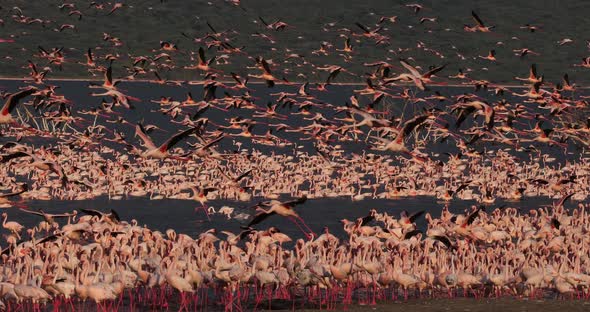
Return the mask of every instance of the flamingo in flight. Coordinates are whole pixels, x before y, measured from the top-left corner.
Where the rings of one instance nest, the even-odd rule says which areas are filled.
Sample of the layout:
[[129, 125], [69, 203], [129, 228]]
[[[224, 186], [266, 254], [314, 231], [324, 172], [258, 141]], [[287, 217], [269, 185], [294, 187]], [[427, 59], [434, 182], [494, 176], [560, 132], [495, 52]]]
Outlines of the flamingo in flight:
[[[147, 150], [141, 153], [141, 157], [146, 158], [164, 159], [170, 156], [168, 152], [170, 149], [180, 141], [196, 131], [197, 131], [197, 128], [190, 128], [186, 130], [179, 132], [171, 137], [161, 145], [157, 147], [148, 135], [145, 129], [141, 124], [136, 124], [136, 135], [142, 139]], [[184, 160], [177, 157], [175, 158], [177, 159]]]
[[257, 60], [259, 65], [263, 71], [263, 75], [249, 75], [249, 77], [257, 78], [265, 80], [269, 88], [274, 86], [275, 84], [274, 80], [278, 80], [272, 75], [268, 62], [261, 57], [257, 58]]
[[468, 32], [491, 32], [491, 30], [496, 26], [486, 26], [476, 13], [472, 10], [471, 14], [476, 23], [476, 25], [472, 26], [464, 25], [464, 30]]
[[0, 124], [12, 124], [16, 123], [11, 113], [15, 108], [20, 101], [22, 99], [38, 91], [38, 89], [34, 87], [30, 87], [28, 88], [12, 94], [8, 97], [5, 103], [0, 112]]
[[[305, 203], [308, 197], [304, 196], [302, 197], [291, 201], [285, 202], [281, 202], [274, 200], [267, 202], [262, 202], [256, 205], [258, 213], [254, 217], [249, 223], [247, 227], [249, 228], [263, 221], [269, 217], [276, 214], [290, 218], [308, 238], [316, 235], [313, 232], [306, 224], [302, 218], [295, 212], [293, 208], [297, 205]], [[261, 206], [270, 207], [268, 210], [264, 210]], [[305, 228], [305, 229], [297, 222], [300, 221]]]
[[217, 190], [217, 188], [210, 187], [208, 188], [199, 188], [192, 186], [194, 187], [190, 187], [191, 191], [193, 192], [193, 196], [192, 199], [201, 203], [201, 207], [199, 207], [195, 208], [195, 211], [199, 209], [200, 208], [204, 210], [208, 219], [210, 220], [209, 215], [208, 208], [205, 204], [208, 200], [207, 196], [209, 193]]

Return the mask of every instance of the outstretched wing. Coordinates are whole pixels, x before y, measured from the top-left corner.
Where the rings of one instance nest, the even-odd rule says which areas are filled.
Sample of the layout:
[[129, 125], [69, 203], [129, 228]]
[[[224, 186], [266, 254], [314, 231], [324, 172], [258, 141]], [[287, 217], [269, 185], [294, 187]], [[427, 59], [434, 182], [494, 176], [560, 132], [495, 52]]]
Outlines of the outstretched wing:
[[239, 176], [234, 179], [235, 182], [239, 182], [242, 179], [248, 175], [252, 172], [252, 169], [250, 169], [243, 173]]
[[269, 25], [263, 18], [259, 16], [260, 21], [266, 26], [270, 26]]
[[419, 72], [412, 66], [408, 64], [405, 60], [400, 60], [400, 64], [409, 71], [412, 75], [416, 77], [420, 77], [421, 76]]
[[205, 188], [201, 190], [202, 194], [205, 196], [209, 195], [207, 194], [209, 193], [217, 190], [217, 188], [211, 187], [207, 188]]
[[25, 152], [20, 151], [15, 153], [0, 156], [0, 163], [5, 163], [13, 159], [29, 156], [31, 156], [30, 154]]
[[27, 213], [31, 214], [40, 215], [38, 216], [43, 216], [43, 213], [35, 211], [28, 210], [23, 208], [18, 209], [20, 210]]
[[260, 62], [265, 72], [265, 73], [271, 75], [271, 71], [269, 66], [267, 62], [262, 58], [261, 57]]
[[242, 82], [240, 78], [236, 73], [232, 72], [230, 72], [230, 73], [232, 77], [238, 84], [242, 84]]
[[16, 106], [20, 101], [22, 99], [38, 91], [38, 89], [34, 87], [30, 87], [26, 89], [12, 94], [8, 97], [0, 113], [3, 115], [8, 115]]
[[216, 138], [210, 141], [206, 144], [201, 147], [201, 149], [207, 149], [212, 146], [216, 144], [224, 138], [225, 138], [225, 135], [223, 133]]
[[448, 64], [442, 64], [444, 65], [440, 66], [430, 69], [430, 70], [421, 76], [424, 78], [429, 78], [433, 75], [444, 69], [447, 65]]
[[356, 25], [360, 28], [366, 33], [370, 33], [370, 32], [366, 27], [361, 24], [357, 22], [355, 22], [355, 26]]
[[404, 236], [404, 240], [410, 239], [410, 238], [419, 234], [422, 234], [422, 231], [418, 229], [417, 229], [406, 233]]
[[466, 221], [467, 226], [468, 225], [472, 224], [474, 220], [478, 217], [480, 211], [479, 207], [477, 210], [469, 215]]
[[110, 216], [115, 220], [118, 222], [120, 222], [121, 221], [118, 213], [113, 209], [109, 210], [111, 211]]
[[104, 75], [105, 81], [105, 85], [107, 86], [111, 86], [113, 85], [112, 78], [112, 67], [110, 64], [105, 72], [105, 77]]
[[404, 125], [402, 129], [402, 133], [404, 138], [408, 136], [414, 129], [426, 121], [430, 116], [427, 114], [423, 114], [425, 115], [420, 115], [413, 118], [407, 121]]
[[361, 226], [365, 226], [366, 225], [370, 222], [374, 220], [375, 218], [373, 214], [370, 214], [366, 216], [361, 219], [362, 220], [361, 222]]
[[89, 215], [93, 216], [102, 217], [103, 215], [103, 213], [99, 211], [92, 209], [79, 208], [81, 209], [79, 210]]
[[304, 196], [300, 198], [298, 198], [298, 199], [286, 202], [283, 203], [284, 206], [291, 207], [301, 204], [305, 203], [308, 197]]
[[58, 236], [54, 234], [45, 237], [39, 240], [37, 240], [35, 241], [35, 245], [42, 244], [42, 243], [54, 241], [58, 239]]
[[146, 131], [142, 124], [137, 124], [136, 126], [136, 130], [135, 134], [141, 138], [145, 145], [147, 149], [151, 150], [156, 148], [155, 144], [153, 142], [149, 136], [148, 136]]
[[571, 193], [566, 195], [561, 198], [555, 205], [555, 207], [563, 207], [564, 203], [576, 193], [573, 192]]
[[248, 227], [250, 227], [259, 223], [263, 221], [270, 216], [275, 214], [275, 212], [269, 212], [271, 213], [264, 212], [260, 212], [253, 218], [247, 226]]
[[224, 171], [219, 165], [220, 164], [217, 164], [217, 168], [222, 175], [228, 180], [232, 180]]
[[411, 223], [414, 223], [416, 219], [426, 212], [423, 210], [416, 212], [410, 215], [408, 218]]
[[455, 124], [457, 128], [459, 128], [466, 118], [475, 111], [475, 107], [471, 106], [466, 106], [468, 107], [462, 107], [458, 116]]
[[21, 189], [18, 191], [10, 193], [0, 195], [0, 198], [5, 198], [18, 195], [23, 193], [27, 191], [28, 191], [28, 185], [25, 183], [24, 182], [21, 186]]
[[464, 189], [470, 185], [471, 181], [467, 181], [467, 182], [461, 184], [453, 193], [455, 194], [459, 192]]
[[481, 27], [485, 27], [484, 23], [482, 21], [474, 11], [472, 11], [471, 14], [474, 19], [479, 26]]
[[436, 235], [434, 236], [431, 237], [431, 238], [438, 241], [442, 243], [446, 246], [446, 248], [450, 249], [454, 248], [454, 247], [448, 237], [444, 236], [440, 236]]
[[208, 110], [210, 106], [208, 105], [201, 108], [197, 111], [195, 113], [191, 118], [193, 120], [197, 120], [204, 112]]
[[204, 49], [201, 47], [200, 47], [198, 52], [199, 62], [201, 64], [206, 64], [207, 62], [207, 61], [205, 57]]
[[176, 134], [170, 138], [159, 147], [159, 151], [165, 152], [167, 151], [181, 140], [187, 137], [191, 134], [197, 130], [197, 128], [190, 128], [188, 129], [183, 131]]
[[213, 33], [217, 34], [218, 32], [213, 28], [211, 24], [207, 21], [206, 23], [209, 28], [213, 31]]

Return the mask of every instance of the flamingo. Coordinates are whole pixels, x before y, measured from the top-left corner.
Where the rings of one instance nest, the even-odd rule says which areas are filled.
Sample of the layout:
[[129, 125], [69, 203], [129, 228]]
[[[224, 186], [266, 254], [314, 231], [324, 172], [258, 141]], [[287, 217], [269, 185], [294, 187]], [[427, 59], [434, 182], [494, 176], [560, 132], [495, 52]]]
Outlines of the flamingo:
[[16, 107], [22, 99], [37, 92], [39, 90], [35, 87], [27, 87], [27, 88], [9, 95], [6, 100], [4, 105], [0, 111], [0, 124], [14, 124], [16, 123], [11, 113]]
[[[263, 221], [267, 218], [275, 214], [287, 217], [292, 218], [293, 221], [308, 238], [314, 233], [307, 226], [303, 220], [293, 209], [294, 206], [302, 204], [308, 200], [306, 196], [291, 201], [285, 202], [281, 202], [274, 200], [267, 203], [260, 203], [256, 206], [258, 213], [254, 217], [248, 224], [247, 227], [251, 227]], [[306, 231], [300, 226], [297, 220], [301, 221], [306, 228]], [[267, 210], [265, 210], [259, 206], [264, 206], [271, 207]]]
[[[149, 137], [146, 132], [142, 124], [137, 124], [135, 134], [140, 137], [143, 141], [147, 150], [140, 154], [141, 157], [146, 158], [164, 159], [170, 156], [168, 152], [170, 148], [171, 148], [183, 139], [196, 132], [199, 128], [190, 128], [186, 130], [179, 132], [171, 137], [161, 145], [158, 148]], [[177, 159], [181, 158], [175, 157]]]
[[20, 239], [20, 232], [23, 230], [24, 226], [19, 223], [15, 221], [11, 221], [7, 222], [8, 214], [4, 212], [2, 215], [3, 221], [2, 226], [9, 231], [14, 234]]

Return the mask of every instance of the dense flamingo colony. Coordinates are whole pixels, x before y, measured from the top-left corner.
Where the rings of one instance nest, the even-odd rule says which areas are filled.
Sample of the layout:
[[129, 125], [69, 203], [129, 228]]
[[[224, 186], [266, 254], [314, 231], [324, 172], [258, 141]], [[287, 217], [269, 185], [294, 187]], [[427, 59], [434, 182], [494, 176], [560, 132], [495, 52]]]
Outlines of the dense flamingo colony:
[[[273, 300], [285, 301], [294, 308], [311, 306], [330, 309], [355, 303], [374, 304], [378, 301], [395, 300], [413, 294], [424, 296], [454, 296], [458, 295], [540, 297], [552, 292], [568, 297], [587, 298], [590, 279], [588, 272], [588, 207], [582, 204], [570, 214], [563, 207], [564, 197], [551, 208], [532, 210], [525, 215], [513, 208], [496, 209], [489, 214], [477, 207], [469, 214], [453, 214], [444, 209], [440, 218], [424, 215], [429, 225], [425, 233], [417, 230], [414, 222], [423, 212], [398, 218], [372, 210], [369, 215], [356, 221], [342, 220], [348, 237], [337, 238], [327, 230], [319, 236], [313, 235], [308, 240], [298, 239], [292, 249], [282, 247], [292, 239], [274, 227], [263, 230], [248, 229], [238, 234], [223, 232], [226, 236], [220, 239], [215, 230], [208, 231], [195, 238], [169, 230], [164, 233], [119, 220], [115, 211], [108, 214], [82, 209], [87, 215], [79, 217], [76, 212], [65, 215], [42, 214], [45, 220], [37, 227], [27, 230], [32, 239], [18, 244], [16, 237], [22, 229], [16, 222], [7, 222], [5, 213], [3, 226], [12, 232], [7, 249], [3, 253], [3, 279], [0, 290], [4, 300], [37, 304], [52, 301], [55, 309], [82, 308], [87, 300], [96, 303], [102, 309], [119, 309], [124, 299], [130, 309], [165, 308], [174, 303], [180, 310], [201, 309], [213, 304], [231, 310], [271, 308]], [[56, 217], [68, 217], [68, 223], [42, 239], [35, 236], [50, 230]], [[272, 202], [271, 208], [278, 211], [289, 208], [288, 203]], [[170, 292], [180, 292], [180, 299], [175, 302]]]
[[[368, 304], [417, 296], [564, 297], [588, 298], [590, 286], [587, 199], [590, 189], [586, 151], [590, 126], [586, 99], [565, 73], [560, 83], [549, 83], [528, 58], [539, 53], [525, 48], [514, 51], [529, 71], [528, 77], [513, 77], [525, 90], [470, 77], [486, 73], [462, 66], [460, 53], [456, 65], [422, 43], [416, 48], [439, 57], [440, 65], [419, 64], [401, 49], [382, 60], [365, 60], [358, 46], [380, 48], [390, 46], [398, 16], [382, 16], [367, 26], [355, 21], [349, 25], [326, 24], [320, 31], [339, 36], [339, 42], [320, 42], [309, 58], [286, 48], [277, 55], [279, 36], [298, 29], [279, 18], [271, 24], [259, 16], [260, 31], [246, 35], [230, 29], [219, 32], [207, 21], [207, 32], [194, 37], [181, 33], [187, 47], [165, 38], [147, 55], [128, 54], [123, 40], [105, 33], [99, 46], [86, 49], [85, 61], [64, 47], [43, 48], [21, 60], [30, 72], [22, 87], [2, 91], [0, 163], [0, 207], [18, 209], [44, 218], [37, 226], [27, 229], [3, 213], [6, 242], [3, 246], [0, 286], [1, 308], [6, 309], [83, 309], [88, 305], [105, 310], [178, 308], [185, 311], [213, 306], [229, 311], [284, 306], [334, 309], [356, 303]], [[208, 217], [208, 202], [221, 198], [257, 204], [245, 215], [242, 233], [207, 231], [195, 238], [169, 230], [164, 233], [121, 220], [116, 211], [104, 212], [81, 208], [72, 212], [53, 214], [27, 209], [27, 202], [35, 200], [84, 200], [102, 197], [120, 201], [132, 197], [194, 200]], [[433, 196], [452, 205], [453, 200], [474, 200], [479, 204], [459, 215], [444, 209], [438, 217], [424, 211], [391, 215], [377, 209], [356, 220], [341, 220], [347, 236], [337, 238], [326, 229], [320, 236], [312, 231], [294, 209], [315, 198], [398, 199], [415, 196]], [[68, 33], [91, 17], [107, 20], [134, 7], [126, 3], [70, 1], [55, 7], [73, 20], [73, 24], [44, 20], [42, 16], [29, 16], [25, 6], [8, 9], [9, 18], [0, 25], [9, 24], [31, 31]], [[89, 83], [90, 103], [101, 103], [91, 108], [74, 103], [49, 78], [65, 68], [81, 69], [102, 80]], [[145, 98], [140, 94], [130, 94], [122, 87], [134, 80], [180, 89], [187, 98]], [[507, 206], [491, 210], [496, 199], [519, 201], [532, 197], [555, 199], [553, 206], [523, 211]], [[456, 25], [465, 36], [510, 35], [487, 24], [472, 10], [470, 25]], [[253, 54], [235, 43], [240, 36], [266, 41], [274, 58]], [[269, 223], [273, 214], [291, 219], [305, 236], [292, 239]], [[398, 8], [421, 24], [437, 23], [437, 17], [422, 16], [423, 5], [409, 3]], [[342, 104], [323, 99], [341, 92], [343, 76], [365, 82], [350, 88]], [[148, 108], [165, 118], [166, 124], [149, 124], [133, 111]], [[162, 76], [185, 70], [199, 77], [189, 81], [167, 80]], [[495, 62], [500, 44], [486, 56], [469, 56], [479, 62]], [[446, 84], [458, 84], [468, 92], [445, 96]], [[253, 14], [238, 1], [218, 2], [247, 14]], [[0, 38], [0, 44], [17, 44], [21, 37]], [[249, 64], [236, 73], [227, 68], [240, 62]], [[538, 28], [529, 24], [514, 31], [533, 32]], [[363, 73], [347, 69], [351, 63], [363, 67]], [[563, 208], [569, 201], [578, 201], [576, 210]], [[189, 90], [203, 87], [199, 100]], [[236, 218], [230, 206], [219, 212]], [[590, 57], [577, 66], [590, 68]], [[323, 58], [338, 59], [338, 64], [327, 64]], [[264, 88], [265, 98], [252, 94]], [[416, 226], [425, 217], [426, 227]], [[177, 129], [171, 136], [164, 128]], [[448, 73], [452, 66], [460, 73]], [[56, 220], [66, 218], [65, 226]]]

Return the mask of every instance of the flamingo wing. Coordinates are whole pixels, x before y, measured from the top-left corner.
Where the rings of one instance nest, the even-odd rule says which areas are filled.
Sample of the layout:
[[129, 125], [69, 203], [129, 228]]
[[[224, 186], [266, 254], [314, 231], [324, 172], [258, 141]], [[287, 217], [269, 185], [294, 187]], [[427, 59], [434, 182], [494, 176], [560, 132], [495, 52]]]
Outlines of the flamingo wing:
[[258, 224], [266, 219], [272, 215], [277, 214], [274, 212], [260, 212], [251, 220], [247, 226], [248, 227]]
[[20, 101], [22, 99], [38, 91], [38, 89], [34, 87], [30, 87], [26, 89], [12, 94], [8, 97], [0, 113], [3, 115], [7, 115], [11, 112], [13, 111], [16, 106]]
[[453, 247], [452, 243], [451, 242], [448, 237], [444, 236], [440, 236], [436, 235], [437, 236], [432, 236], [431, 238], [440, 242], [444, 244], [448, 249], [452, 249]]
[[412, 66], [408, 64], [405, 60], [400, 60], [400, 64], [410, 72], [413, 76], [417, 77], [421, 77], [420, 73]]
[[198, 53], [199, 60], [199, 64], [207, 64], [207, 61], [205, 55], [204, 49], [201, 47], [200, 46]]
[[355, 25], [362, 29], [365, 33], [370, 33], [370, 31], [363, 25], [357, 22], [355, 22]]
[[408, 218], [410, 222], [410, 223], [414, 223], [418, 217], [419, 217], [423, 214], [424, 214], [425, 211], [424, 210], [420, 210], [420, 211], [414, 213], [409, 216]]
[[424, 115], [417, 116], [407, 121], [404, 125], [402, 129], [402, 133], [404, 137], [406, 137], [417, 127], [429, 119], [430, 115], [428, 114], [422, 114]]
[[105, 81], [105, 85], [108, 86], [113, 86], [112, 77], [112, 67], [110, 64], [109, 67], [106, 69], [104, 77]]
[[165, 152], [167, 151], [181, 140], [187, 137], [191, 134], [197, 130], [197, 128], [190, 128], [188, 129], [183, 131], [176, 134], [170, 138], [159, 147], [159, 151]]
[[483, 22], [479, 17], [473, 10], [471, 13], [471, 14], [473, 18], [480, 27], [485, 27], [484, 23]]
[[18, 209], [20, 210], [27, 213], [32, 214], [38, 215], [40, 216], [44, 216], [44, 214], [40, 212], [28, 210], [23, 208]]
[[223, 134], [212, 140], [203, 146], [202, 147], [201, 149], [207, 149], [212, 146], [219, 142], [220, 141], [224, 138], [225, 138], [225, 135]]
[[250, 169], [243, 173], [239, 176], [234, 179], [235, 182], [239, 182], [240, 180], [244, 178], [252, 172], [252, 169]]
[[563, 207], [564, 203], [576, 193], [573, 192], [564, 196], [557, 202], [556, 207]]
[[270, 67], [267, 62], [267, 61], [262, 58], [261, 57], [260, 62], [261, 64], [265, 73], [265, 74], [272, 75], [270, 68]]
[[111, 217], [118, 222], [122, 221], [121, 220], [118, 213], [113, 209], [111, 209], [110, 212], [110, 217]]
[[308, 197], [304, 196], [300, 198], [298, 198], [298, 199], [286, 202], [283, 203], [284, 206], [291, 207], [301, 204], [305, 203]]
[[410, 239], [411, 238], [419, 234], [422, 234], [422, 231], [418, 229], [405, 233], [407, 234], [404, 235], [404, 240]]
[[141, 138], [147, 148], [151, 150], [156, 148], [155, 144], [153, 142], [149, 137], [147, 134], [145, 129], [142, 124], [137, 124], [136, 126], [136, 130], [135, 134]]
[[424, 78], [429, 78], [433, 75], [444, 69], [448, 64], [442, 64], [444, 65], [440, 66], [434, 68], [430, 70], [421, 76]]
[[81, 210], [82, 212], [92, 216], [102, 217], [103, 215], [103, 213], [99, 211], [92, 209], [90, 209], [80, 208], [80, 212]]
[[0, 163], [5, 163], [13, 159], [29, 156], [29, 157], [33, 157], [30, 154], [25, 152], [20, 151], [12, 154], [4, 155], [3, 154], [0, 158]]
[[469, 215], [466, 221], [466, 224], [469, 225], [473, 223], [478, 216], [481, 209], [479, 207], [477, 210]]

